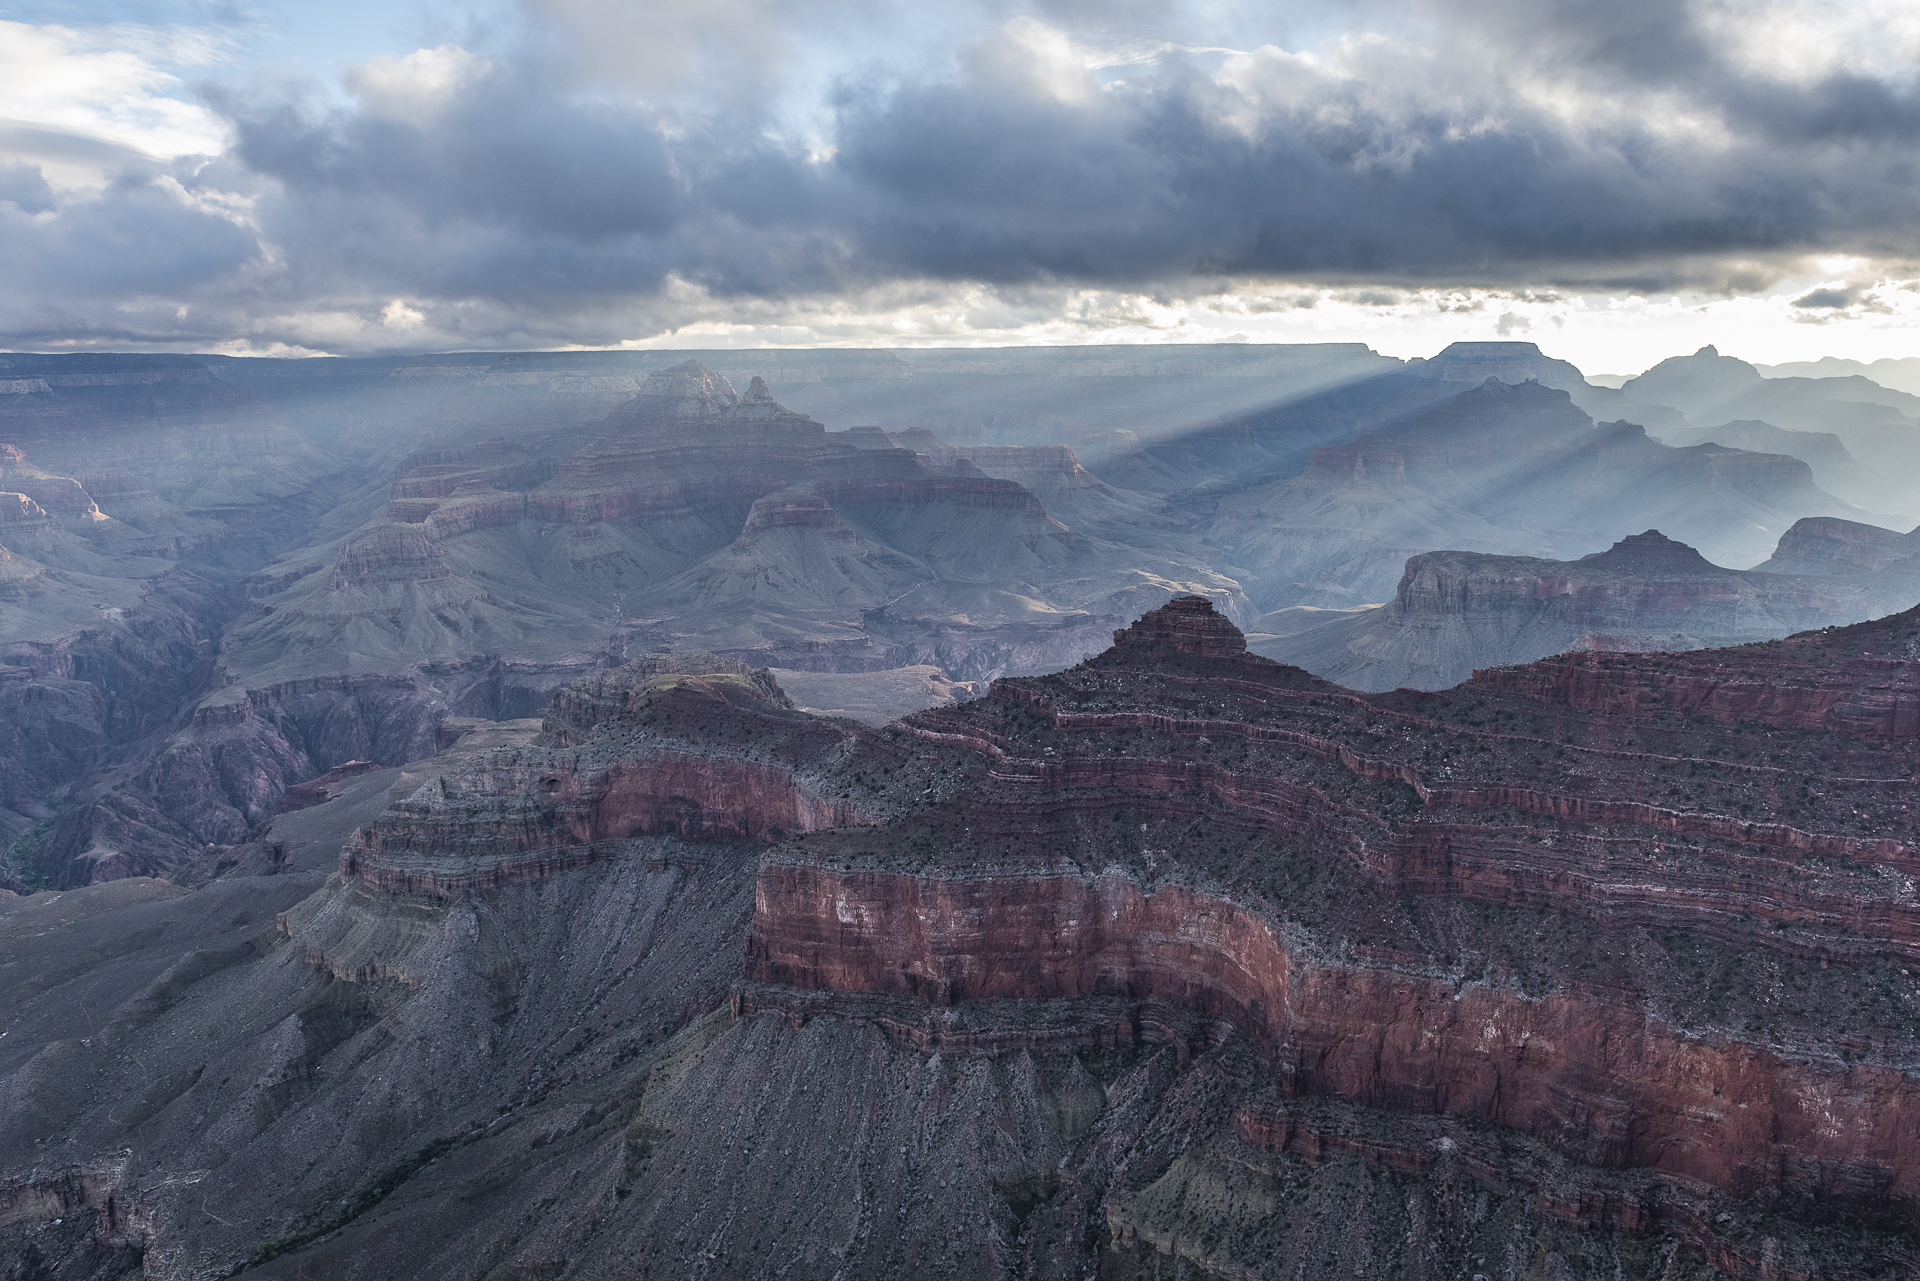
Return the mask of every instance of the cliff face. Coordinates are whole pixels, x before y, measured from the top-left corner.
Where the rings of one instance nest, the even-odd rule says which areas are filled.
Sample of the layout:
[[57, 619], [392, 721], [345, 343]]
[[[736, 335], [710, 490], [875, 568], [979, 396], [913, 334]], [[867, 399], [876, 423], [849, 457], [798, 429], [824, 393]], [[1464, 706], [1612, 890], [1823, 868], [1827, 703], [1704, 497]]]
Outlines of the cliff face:
[[768, 673], [710, 655], [671, 655], [638, 662], [577, 683], [560, 693], [534, 746], [497, 752], [466, 773], [438, 780], [357, 833], [340, 857], [341, 874], [382, 890], [447, 896], [620, 856], [630, 838], [668, 834], [698, 841], [770, 841], [792, 834], [869, 822], [858, 806], [828, 793], [817, 776], [822, 763], [844, 748], [850, 731], [796, 712]]
[[[0, 1258], [65, 1242], [51, 1276], [89, 1277], [81, 1255], [178, 1281], [260, 1259], [262, 1276], [528, 1273], [569, 1277], [1035, 1278], [1457, 1276], [1861, 1278], [1909, 1273], [1920, 1206], [1917, 837], [1908, 795], [1920, 746], [1920, 615], [1715, 652], [1599, 655], [1487, 672], [1456, 691], [1360, 695], [1258, 656], [1207, 601], [1181, 598], [1119, 630], [1107, 652], [1052, 676], [999, 680], [987, 696], [873, 728], [801, 715], [769, 674], [721, 656], [663, 654], [584, 676], [559, 693], [545, 722], [447, 760], [331, 771], [251, 845], [204, 854], [210, 882], [194, 892], [139, 878], [6, 902], [0, 944], [25, 981], [0, 993], [10, 1032], [0, 1047]], [[162, 964], [158, 941], [190, 920], [206, 941]], [[83, 981], [101, 1013], [80, 1025], [57, 997]], [[262, 705], [200, 728], [237, 736], [274, 713]]]
[[1920, 1091], [1893, 1066], [1809, 1065], [1764, 1044], [1708, 1044], [1599, 991], [1525, 995], [1493, 985], [1459, 985], [1395, 966], [1316, 963], [1295, 955], [1258, 914], [1225, 899], [1176, 885], [1146, 888], [1125, 875], [1004, 876], [948, 880], [775, 864], [761, 871], [748, 977], [807, 989], [903, 993], [940, 1005], [999, 998], [1051, 1000], [1116, 995], [1175, 1005], [1220, 1019], [1261, 1042], [1285, 1095], [1330, 1094], [1389, 1110], [1452, 1114], [1510, 1126], [1589, 1166], [1652, 1169], [1745, 1196], [1785, 1188], [1811, 1199], [1893, 1199], [1912, 1213], [1920, 1190]]
[[[1150, 581], [1173, 581], [1230, 598], [1234, 584], [1190, 559], [1124, 549], [1063, 524], [1031, 489], [958, 460], [895, 447], [869, 448], [777, 403], [758, 377], [743, 392], [696, 360], [654, 373], [584, 441], [576, 432], [536, 431], [429, 456], [391, 485], [382, 515], [346, 537], [330, 557], [289, 568], [230, 647], [232, 679], [248, 686], [301, 673], [299, 663], [341, 641], [383, 670], [404, 671], [425, 655], [452, 661], [487, 652], [546, 662], [626, 646], [724, 652], [761, 664], [824, 670], [879, 670], [931, 661], [969, 679], [1080, 656], [1095, 637], [1138, 610], [1134, 600]], [[1015, 448], [1008, 473], [1044, 475], [1075, 496], [1074, 513], [1132, 514], [1126, 502], [1056, 449], [1038, 464]]]
[[[107, 505], [100, 509], [146, 535], [156, 551], [170, 540], [188, 536], [196, 520], [212, 522], [200, 535], [210, 542], [226, 542], [227, 526], [259, 504], [289, 498], [338, 465], [299, 437], [282, 415], [254, 395], [215, 377], [200, 360], [191, 357], [98, 355], [50, 356], [0, 355], [0, 375], [26, 389], [0, 398], [0, 437], [17, 451], [12, 465], [0, 454], [0, 468], [18, 470], [21, 454], [43, 475], [76, 481], [86, 489], [55, 499], [72, 507], [107, 497], [91, 483], [92, 474], [138, 474], [150, 501]], [[261, 549], [241, 547], [239, 559]]]
[[1920, 738], [1920, 613], [1743, 649], [1690, 654], [1582, 655], [1486, 673], [1447, 695], [1354, 696], [1238, 650], [1236, 631], [1199, 601], [1178, 601], [1120, 633], [1109, 653], [1058, 676], [998, 683], [988, 700], [916, 716], [894, 733], [979, 754], [977, 792], [867, 833], [821, 833], [792, 842], [763, 861], [747, 962], [752, 1008], [815, 1009], [781, 991], [887, 994], [950, 1010], [985, 1002], [1135, 1001], [1199, 1016], [1198, 1024], [1143, 1013], [1118, 1036], [1170, 1040], [1185, 1057], [1237, 1034], [1260, 1046], [1267, 1084], [1283, 1098], [1337, 1096], [1386, 1113], [1447, 1114], [1508, 1127], [1589, 1168], [1657, 1174], [1613, 1224], [1628, 1231], [1681, 1230], [1728, 1272], [1758, 1265], [1680, 1206], [1698, 1186], [1777, 1206], [1920, 1225], [1920, 1095], [1906, 1075], [1919, 1047], [1901, 1010], [1917, 997], [1903, 967], [1920, 958], [1920, 912], [1906, 883], [1920, 862], [1903, 788]]
[[[1920, 862], [1903, 788], [1920, 735], [1920, 615], [1700, 654], [1582, 655], [1489, 672], [1446, 694], [1361, 697], [1246, 652], [1242, 635], [1203, 598], [1180, 598], [1115, 633], [1111, 650], [1059, 676], [999, 681], [989, 697], [867, 732], [796, 718], [766, 676], [711, 658], [653, 660], [566, 691], [537, 747], [500, 753], [412, 798], [354, 837], [341, 874], [374, 891], [444, 896], [621, 860], [636, 836], [774, 842], [761, 864], [735, 1017], [875, 1019], [926, 1054], [1163, 1045], [1195, 1065], [1238, 1043], [1259, 1060], [1236, 1085], [1235, 1140], [1278, 1154], [1341, 1150], [1419, 1170], [1419, 1116], [1492, 1125], [1571, 1163], [1547, 1205], [1594, 1232], [1674, 1234], [1723, 1272], [1760, 1275], [1773, 1264], [1716, 1228], [1711, 1197], [1758, 1208], [1778, 1250], [1821, 1274], [1812, 1223], [1837, 1214], [1857, 1223], [1867, 1249], [1897, 1249], [1871, 1225], [1920, 1224], [1920, 1092], [1906, 1078], [1920, 1046], [1901, 1010], [1918, 995], [1904, 969], [1920, 961], [1920, 911], [1907, 884]], [[1164, 1206], [1113, 1193], [1104, 1212], [1114, 1250], [1163, 1237]], [[1358, 1147], [1293, 1110], [1321, 1098], [1359, 1106], [1377, 1138]], [[1698, 571], [1698, 556], [1662, 539], [1639, 539], [1617, 555]], [[1483, 1178], [1513, 1178], [1489, 1155]]]
[[1862, 589], [1832, 578], [1730, 570], [1712, 564], [1692, 549], [1652, 530], [1620, 540], [1611, 550], [1568, 562], [1446, 551], [1410, 557], [1393, 601], [1377, 610], [1265, 643], [1261, 651], [1356, 689], [1447, 688], [1481, 668], [1517, 663], [1571, 650], [1639, 651], [1680, 650], [1744, 643], [1856, 618], [1872, 609]]
[[[649, 650], [723, 651], [753, 663], [838, 673], [934, 667], [967, 681], [1076, 661], [1171, 584], [1238, 604], [1236, 583], [1169, 531], [1183, 523], [1093, 479], [1066, 449], [1003, 448], [987, 457], [998, 475], [935, 449], [869, 448], [777, 403], [762, 377], [735, 384], [697, 361], [574, 387], [546, 361], [323, 362], [265, 376], [260, 368], [184, 357], [1, 357], [0, 440], [0, 662], [12, 667], [15, 647], [59, 648], [128, 618], [170, 569], [252, 577], [191, 628], [218, 651], [194, 656], [158, 736], [136, 747], [118, 728], [79, 729], [124, 692], [70, 688], [23, 720], [93, 744], [19, 765], [20, 804], [0, 818], [0, 852], [23, 840], [13, 873], [64, 883], [166, 869], [198, 847], [243, 841], [272, 814], [279, 789], [356, 758], [392, 765], [433, 749], [445, 717], [532, 715], [567, 680]], [[1064, 522], [1018, 475], [1045, 486], [1068, 514]], [[131, 755], [94, 779], [115, 746]], [[82, 666], [81, 685], [118, 668]], [[346, 445], [337, 457], [316, 450], [316, 438]], [[220, 373], [262, 373], [242, 389]]]

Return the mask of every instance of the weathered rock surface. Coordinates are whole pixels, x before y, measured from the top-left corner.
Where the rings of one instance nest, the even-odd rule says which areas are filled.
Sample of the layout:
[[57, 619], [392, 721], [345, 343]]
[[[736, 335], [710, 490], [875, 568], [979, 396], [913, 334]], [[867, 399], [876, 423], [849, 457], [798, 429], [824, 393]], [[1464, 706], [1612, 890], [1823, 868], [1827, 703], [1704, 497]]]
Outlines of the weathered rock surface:
[[[653, 649], [722, 652], [757, 665], [839, 674], [930, 667], [963, 684], [1068, 665], [1104, 647], [1112, 630], [1173, 594], [1206, 594], [1244, 626], [1275, 607], [1364, 605], [1387, 599], [1409, 556], [1442, 547], [1502, 555], [1574, 555], [1610, 545], [1626, 529], [1656, 525], [1735, 565], [1759, 534], [1801, 516], [1864, 517], [1811, 487], [1804, 465], [1780, 454], [1662, 447], [1616, 416], [1671, 434], [1679, 412], [1596, 387], [1527, 344], [1465, 344], [1405, 366], [1350, 348], [1049, 353], [733, 353], [702, 363], [659, 353], [564, 353], [291, 363], [180, 357], [7, 357], [0, 492], [19, 494], [0, 538], [0, 636], [54, 645], [140, 603], [143, 583], [175, 564], [223, 583], [247, 574], [245, 606], [200, 621], [220, 652], [172, 712], [172, 728], [109, 770], [103, 758], [35, 794], [42, 809], [90, 813], [82, 834], [14, 852], [60, 883], [133, 865], [114, 857], [60, 866], [85, 851], [140, 846], [135, 863], [156, 872], [198, 845], [241, 840], [281, 788], [356, 758], [392, 765], [432, 748], [439, 717], [532, 714], [566, 680]], [[835, 433], [779, 399], [845, 422], [856, 412], [875, 426]], [[22, 809], [0, 822], [17, 840], [42, 819]]]
[[870, 821], [858, 807], [828, 794], [817, 776], [823, 762], [844, 752], [852, 730], [798, 713], [769, 674], [711, 655], [671, 655], [637, 662], [577, 684], [559, 693], [535, 745], [486, 757], [485, 765], [414, 795], [353, 838], [341, 857], [341, 875], [383, 890], [449, 896], [625, 854], [629, 838], [670, 833], [691, 839], [765, 841], [796, 833]]
[[[1920, 1168], [1909, 1165], [1920, 1101], [1905, 1077], [1915, 1046], [1902, 1013], [1835, 1028], [1824, 1012], [1916, 998], [1900, 967], [1915, 959], [1920, 912], [1903, 886], [1920, 859], [1901, 791], [1920, 726], [1920, 666], [1897, 648], [1920, 639], [1920, 618], [1912, 614], [1839, 632], [1697, 655], [1585, 655], [1486, 674], [1447, 696], [1397, 694], [1372, 703], [1208, 643], [1128, 644], [1061, 676], [1000, 683], [989, 700], [916, 718], [914, 728], [975, 746], [987, 763], [981, 797], [870, 833], [810, 836], [764, 861], [748, 973], [778, 988], [899, 994], [944, 1010], [977, 1002], [1129, 997], [1219, 1020], [1180, 1034], [1198, 1055], [1227, 1027], [1260, 1046], [1279, 1097], [1334, 1095], [1375, 1108], [1462, 1116], [1515, 1129], [1583, 1167], [1656, 1171], [1631, 1205], [1594, 1218], [1619, 1230], [1676, 1232], [1732, 1272], [1760, 1267], [1678, 1203], [1703, 1186], [1752, 1202], [1912, 1224], [1920, 1214]], [[1738, 982], [1716, 1002], [1700, 959], [1722, 948], [1782, 977], [1789, 999]], [[1178, 638], [1204, 603], [1178, 603], [1131, 633]], [[1753, 763], [1729, 761], [1723, 725], [1750, 722]], [[1676, 782], [1659, 804], [1614, 799], [1661, 772]], [[1843, 783], [1804, 772], [1841, 756], [1874, 763]], [[1492, 950], [1457, 969], [1472, 934]], [[1661, 755], [1632, 750], [1639, 733], [1658, 739]]]
[[[541, 729], [442, 765], [338, 775], [315, 804], [274, 817], [268, 843], [310, 833], [283, 856], [235, 851], [199, 891], [131, 879], [65, 895], [70, 928], [13, 933], [24, 960], [85, 937], [156, 938], [155, 925], [211, 910], [254, 923], [166, 965], [156, 944], [105, 967], [67, 959], [96, 997], [57, 1006], [26, 993], [0, 1049], [0, 1173], [17, 1207], [0, 1247], [66, 1275], [203, 1276], [257, 1258], [261, 1276], [528, 1275], [571, 1276], [1350, 1276], [1356, 1268], [1433, 1275], [1868, 1277], [1911, 1270], [1919, 1178], [1912, 970], [1920, 956], [1915, 824], [1905, 797], [1920, 739], [1920, 618], [1911, 615], [1759, 645], [1686, 654], [1591, 654], [1486, 673], [1456, 691], [1361, 696], [1255, 655], [1207, 601], [1186, 598], [1136, 621], [1097, 659], [876, 729], [803, 716], [767, 674], [712, 656], [659, 655], [564, 689]], [[312, 833], [362, 824], [324, 887]], [[296, 889], [273, 928], [228, 906]]]
[[[759, 378], [742, 394], [715, 371], [693, 360], [655, 373], [583, 443], [576, 435], [531, 435], [515, 445], [489, 440], [456, 457], [436, 457], [393, 484], [382, 516], [343, 539], [330, 564], [306, 555], [229, 646], [232, 679], [246, 685], [291, 677], [311, 655], [344, 652], [374, 670], [404, 671], [426, 653], [449, 661], [489, 653], [553, 662], [630, 643], [729, 653], [758, 662], [815, 670], [883, 669], [931, 661], [968, 680], [1074, 660], [1170, 582], [1235, 600], [1238, 587], [1195, 556], [1127, 549], [1066, 527], [1030, 490], [941, 453], [865, 448], [778, 404]], [[1128, 501], [1069, 462], [1053, 459], [1081, 510], [1127, 515]]]
[[[1568, 390], [1570, 409], [1537, 388], [1468, 414], [1487, 377], [1567, 381], [1555, 363], [1507, 350], [1456, 351], [1392, 381], [1279, 404], [1172, 442], [1136, 417], [1099, 416], [1065, 395], [1031, 423], [1135, 423], [1146, 443], [1105, 453], [1010, 448], [1023, 438], [908, 409], [919, 374], [884, 377], [891, 432], [830, 433], [747, 380], [684, 369], [612, 423], [647, 383], [562, 387], [543, 358], [381, 362], [329, 411], [350, 442], [310, 481], [257, 404], [191, 410], [232, 425], [184, 446], [234, 459], [197, 497], [130, 441], [177, 427], [164, 403], [99, 437], [98, 465], [27, 448], [0, 607], [45, 629], [11, 635], [5, 712], [33, 752], [5, 820], [16, 869], [76, 887], [1, 904], [9, 973], [0, 1046], [0, 1258], [36, 1277], [219, 1275], [258, 1257], [262, 1276], [1896, 1276], [1914, 1268], [1909, 1077], [1914, 833], [1904, 794], [1912, 778], [1912, 621], [1695, 655], [1593, 654], [1486, 673], [1459, 691], [1366, 698], [1243, 651], [1243, 637], [1199, 601], [1125, 625], [1146, 607], [1197, 588], [1242, 614], [1240, 547], [1206, 516], [1290, 480], [1322, 445], [1314, 473], [1352, 509], [1285, 581], [1396, 545], [1370, 503], [1446, 527], [1469, 509], [1539, 552], [1528, 513], [1599, 511], [1629, 495], [1663, 528], [1677, 504], [1729, 522], [1773, 522], [1808, 496], [1804, 466], [1718, 449], [1672, 451], [1582, 416], [1651, 418]], [[750, 665], [937, 666], [964, 679], [1067, 665], [1125, 639], [1059, 677], [1001, 680], [992, 696], [869, 727], [805, 717]], [[462, 717], [536, 714], [559, 689], [543, 732], [495, 730], [486, 750], [424, 765]], [[626, 658], [693, 642], [727, 659]], [[1624, 531], [1562, 521], [1604, 547]]]

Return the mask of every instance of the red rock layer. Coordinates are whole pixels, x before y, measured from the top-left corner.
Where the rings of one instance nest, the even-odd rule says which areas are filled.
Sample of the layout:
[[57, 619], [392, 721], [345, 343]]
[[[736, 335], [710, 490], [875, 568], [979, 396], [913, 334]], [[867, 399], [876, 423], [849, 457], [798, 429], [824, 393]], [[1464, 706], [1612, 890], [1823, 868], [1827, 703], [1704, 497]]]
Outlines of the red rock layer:
[[[668, 834], [695, 840], [756, 841], [872, 821], [856, 804], [826, 795], [795, 767], [844, 746], [847, 729], [794, 711], [769, 674], [713, 655], [659, 655], [579, 680], [559, 693], [533, 747], [498, 751], [394, 806], [375, 823], [355, 833], [341, 857], [341, 871], [375, 888], [442, 895], [582, 867], [630, 838]], [[698, 739], [700, 734], [736, 745], [723, 752]]]
[[453, 784], [441, 783], [439, 796], [417, 796], [401, 803], [375, 824], [357, 831], [341, 854], [340, 873], [382, 890], [443, 895], [583, 867], [596, 857], [595, 845], [643, 835], [672, 834], [696, 840], [767, 840], [790, 834], [859, 824], [869, 820], [851, 806], [821, 797], [801, 785], [789, 769], [752, 760], [663, 751], [603, 768], [582, 768], [577, 755], [524, 759], [512, 752]]
[[[796, 842], [763, 861], [746, 974], [754, 983], [809, 992], [914, 998], [940, 1009], [991, 1001], [1152, 1000], [1232, 1024], [1263, 1047], [1282, 1094], [1335, 1096], [1394, 1113], [1449, 1114], [1510, 1127], [1592, 1167], [1654, 1171], [1740, 1196], [1920, 1218], [1920, 1086], [1903, 1069], [1911, 1051], [1898, 978], [1887, 1005], [1870, 1013], [1857, 993], [1920, 954], [1919, 855], [1902, 798], [1911, 772], [1904, 708], [1920, 684], [1920, 616], [1720, 652], [1579, 657], [1483, 674], [1460, 691], [1359, 697], [1234, 649], [1232, 626], [1193, 597], [1157, 611], [1117, 636], [1113, 651], [1054, 676], [997, 683], [990, 698], [920, 715], [867, 759], [888, 771], [932, 751], [970, 758], [980, 788], [881, 836]], [[1683, 1026], [1701, 1008], [1694, 977], [1638, 977], [1573, 959], [1587, 945], [1570, 934], [1641, 940], [1665, 959], [1716, 939], [1820, 973], [1833, 964], [1851, 1014]], [[1567, 962], [1549, 957], [1523, 981], [1483, 964], [1462, 971], [1444, 940], [1472, 919], [1449, 908], [1387, 906], [1470, 898], [1531, 915], [1513, 915]], [[1590, 1206], [1595, 1222], [1635, 1228], [1634, 1212]], [[1310, 890], [1329, 863], [1337, 900], [1313, 900]]]
[[1795, 650], [1711, 650], [1646, 658], [1598, 653], [1570, 653], [1522, 667], [1489, 669], [1475, 674], [1475, 686], [1508, 691], [1579, 710], [1625, 715], [1681, 712], [1705, 716], [1726, 724], [1749, 719], [1775, 728], [1828, 731], [1868, 739], [1911, 739], [1920, 736], [1920, 679], [1910, 656], [1848, 655], [1828, 665], [1809, 644]]
[[1200, 657], [1229, 657], [1247, 652], [1245, 638], [1230, 621], [1215, 612], [1211, 601], [1198, 595], [1173, 598], [1167, 606], [1143, 616], [1128, 628], [1114, 633], [1114, 645], [1126, 651], [1150, 651], [1163, 648]]
[[908, 993], [938, 1005], [993, 998], [1052, 999], [1109, 995], [1157, 998], [1226, 1018], [1264, 1043], [1285, 1092], [1334, 1094], [1381, 1108], [1457, 1114], [1512, 1126], [1589, 1165], [1650, 1168], [1741, 1194], [1776, 1186], [1835, 1200], [1886, 1198], [1920, 1210], [1920, 1088], [1892, 1069], [1788, 1058], [1765, 1046], [1689, 1036], [1602, 992], [1570, 990], [1534, 999], [1493, 986], [1459, 985], [1415, 971], [1346, 965], [1294, 955], [1273, 928], [1243, 906], [1178, 885], [1145, 889], [1127, 876], [1070, 874], [927, 877], [831, 868], [779, 857], [763, 866], [746, 966], [749, 978], [818, 990]]

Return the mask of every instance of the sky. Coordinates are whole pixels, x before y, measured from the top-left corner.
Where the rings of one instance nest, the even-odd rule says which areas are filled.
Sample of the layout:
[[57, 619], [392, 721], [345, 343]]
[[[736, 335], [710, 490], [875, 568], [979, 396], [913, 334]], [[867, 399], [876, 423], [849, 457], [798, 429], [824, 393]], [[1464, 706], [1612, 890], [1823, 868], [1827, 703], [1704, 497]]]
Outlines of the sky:
[[1912, 0], [1374, 0], [1238, 3], [1215, 0], [423, 0], [415, 5], [234, 0], [0, 0], [0, 347], [16, 350], [174, 350], [283, 355], [596, 347], [883, 346], [1194, 342], [1362, 342], [1393, 356], [1429, 355], [1453, 340], [1526, 339], [1592, 373], [1631, 373], [1706, 344], [1757, 362], [1920, 356], [1920, 9]]

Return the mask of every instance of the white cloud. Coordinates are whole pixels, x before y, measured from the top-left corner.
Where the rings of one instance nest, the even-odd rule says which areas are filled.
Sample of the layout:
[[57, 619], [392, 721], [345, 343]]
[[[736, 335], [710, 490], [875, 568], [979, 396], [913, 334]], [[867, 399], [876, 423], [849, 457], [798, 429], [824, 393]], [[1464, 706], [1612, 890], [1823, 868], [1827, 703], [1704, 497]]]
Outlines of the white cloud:
[[229, 133], [226, 122], [204, 106], [184, 99], [184, 81], [167, 69], [209, 65], [226, 57], [227, 45], [217, 32], [114, 26], [90, 28], [0, 22], [0, 154], [39, 166], [49, 183], [59, 190], [100, 184], [118, 154], [131, 153], [163, 161], [187, 155], [215, 155], [226, 149]]
[[346, 76], [347, 85], [370, 113], [421, 125], [433, 119], [464, 90], [492, 70], [491, 61], [450, 43], [429, 49], [420, 49], [401, 58], [379, 57], [353, 69]]
[[1723, 0], [1702, 10], [1702, 25], [1727, 47], [1745, 70], [1806, 84], [1839, 71], [1912, 83], [1920, 69], [1920, 6], [1905, 0]]
[[380, 311], [381, 323], [390, 329], [403, 330], [417, 329], [424, 324], [426, 317], [423, 312], [396, 298], [388, 302]]

